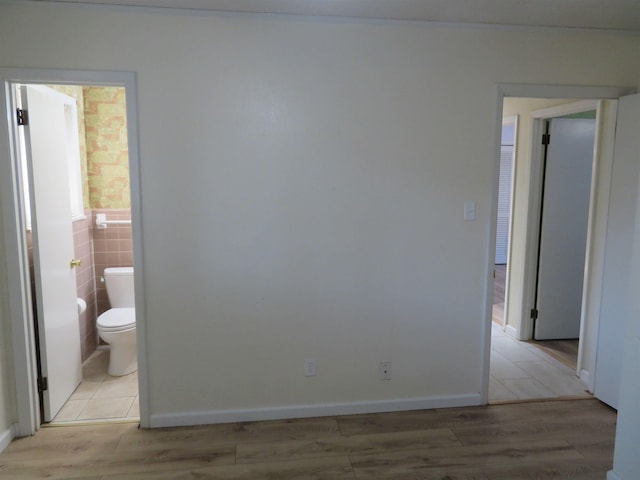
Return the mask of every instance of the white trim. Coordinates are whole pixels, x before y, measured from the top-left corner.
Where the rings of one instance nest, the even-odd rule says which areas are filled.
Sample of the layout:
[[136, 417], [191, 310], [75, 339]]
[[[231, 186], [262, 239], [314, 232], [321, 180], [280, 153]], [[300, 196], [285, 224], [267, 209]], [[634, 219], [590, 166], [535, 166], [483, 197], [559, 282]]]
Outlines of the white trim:
[[[602, 102], [597, 114], [599, 133], [595, 148], [600, 160], [593, 171], [597, 177], [595, 204], [590, 209], [590, 229], [593, 223], [592, 235], [588, 238], [589, 272], [584, 288], [583, 315], [585, 331], [581, 331], [581, 339], [582, 347], [579, 352], [577, 368], [581, 369], [585, 367], [584, 351], [589, 350], [591, 354], [588, 360], [594, 372], [587, 383], [589, 391], [593, 392], [595, 388], [595, 369], [597, 358], [598, 335], [600, 319], [604, 272], [609, 204], [610, 204], [614, 149], [618, 102], [617, 100], [608, 100]], [[586, 343], [582, 337], [583, 332], [587, 336]], [[587, 325], [592, 331], [586, 330]]]
[[153, 428], [238, 422], [301, 418], [399, 411], [470, 406], [476, 406], [480, 404], [480, 395], [476, 394], [447, 396], [399, 399], [367, 402], [368, 401], [306, 405], [296, 405], [279, 407], [205, 411], [197, 412], [187, 412], [151, 415], [150, 427]]
[[15, 429], [14, 425], [10, 425], [8, 429], [3, 432], [0, 432], [0, 452], [4, 451], [15, 437]]
[[545, 119], [562, 116], [575, 114], [597, 109], [599, 105], [599, 100], [582, 100], [566, 104], [536, 110], [531, 113], [531, 117], [535, 119]]
[[[497, 85], [500, 101], [507, 97], [543, 98], [572, 99], [592, 99], [596, 100], [605, 99], [618, 99], [619, 97], [632, 94], [636, 92], [636, 86], [618, 87], [577, 86], [565, 85], [540, 85], [518, 84], [501, 83]], [[500, 104], [500, 111], [502, 111], [502, 104]]]
[[623, 478], [619, 476], [612, 470], [610, 471], [608, 471], [607, 474], [606, 480], [624, 480]]
[[511, 325], [507, 325], [504, 330], [506, 332], [505, 333], [514, 338], [517, 338], [518, 330], [514, 327]]
[[13, 357], [18, 420], [15, 431], [18, 436], [27, 436], [36, 432], [40, 423], [37, 391], [35, 387], [36, 369], [30, 289], [28, 285], [25, 232], [20, 193], [20, 173], [15, 164], [15, 123], [13, 119], [14, 105], [11, 87], [17, 83], [118, 86], [125, 87], [126, 97], [133, 234], [134, 266], [137, 272], [135, 280], [139, 383], [140, 421], [142, 427], [149, 427], [149, 400], [148, 389], [143, 257], [142, 252], [142, 224], [141, 213], [136, 78], [134, 72], [115, 72], [0, 68], [0, 84], [3, 88], [0, 92], [0, 144], [8, 147], [0, 149], [0, 185], [5, 246], [3, 256], [6, 262], [6, 281], [9, 299], [8, 314], [12, 330]]
[[29, 262], [27, 256], [26, 238], [27, 226], [23, 215], [18, 214], [24, 209], [23, 199], [16, 187], [22, 185], [22, 173], [14, 159], [18, 159], [18, 143], [13, 114], [17, 107], [5, 71], [0, 68], [0, 146], [7, 146], [0, 150], [0, 199], [3, 219], [2, 232], [4, 239], [4, 259], [6, 271], [5, 281], [0, 282], [6, 286], [8, 301], [3, 313], [11, 325], [11, 333], [17, 413], [16, 435], [27, 436], [36, 432], [40, 424], [38, 400], [36, 387], [36, 364], [30, 282], [27, 274]]
[[590, 372], [586, 370], [582, 369], [581, 369], [579, 373], [579, 377], [582, 382], [587, 386], [589, 392], [593, 392], [593, 388], [590, 388], [591, 378]]
[[[605, 251], [613, 165], [615, 132], [617, 117], [617, 100], [600, 101], [597, 108], [596, 125], [597, 133], [594, 146], [594, 156], [585, 259], [585, 272], [581, 310], [580, 340], [577, 364], [577, 370], [582, 378], [582, 370], [595, 370], [600, 319], [605, 259]], [[590, 392], [594, 392], [595, 376], [589, 375], [586, 383]], [[590, 352], [588, 359], [585, 352]]]

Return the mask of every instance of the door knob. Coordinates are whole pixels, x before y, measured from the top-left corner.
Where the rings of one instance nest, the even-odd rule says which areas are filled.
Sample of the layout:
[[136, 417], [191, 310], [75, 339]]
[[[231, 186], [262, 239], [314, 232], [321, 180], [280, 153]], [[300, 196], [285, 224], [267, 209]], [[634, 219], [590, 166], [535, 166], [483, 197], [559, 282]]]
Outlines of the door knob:
[[71, 268], [78, 267], [81, 265], [81, 260], [77, 259], [72, 259], [70, 262], [70, 266]]

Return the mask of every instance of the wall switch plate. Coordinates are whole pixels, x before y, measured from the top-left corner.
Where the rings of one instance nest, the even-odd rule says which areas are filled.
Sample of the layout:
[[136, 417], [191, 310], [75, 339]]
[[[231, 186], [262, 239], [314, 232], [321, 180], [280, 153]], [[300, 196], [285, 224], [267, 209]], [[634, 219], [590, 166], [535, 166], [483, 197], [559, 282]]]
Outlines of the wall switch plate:
[[382, 380], [391, 380], [391, 362], [380, 362], [379, 367], [379, 379]]
[[475, 220], [476, 218], [476, 202], [470, 201], [465, 201], [464, 204], [464, 220]]
[[317, 372], [316, 365], [316, 360], [313, 358], [307, 358], [309, 359], [305, 359], [304, 370], [304, 376], [308, 377], [315, 376]]

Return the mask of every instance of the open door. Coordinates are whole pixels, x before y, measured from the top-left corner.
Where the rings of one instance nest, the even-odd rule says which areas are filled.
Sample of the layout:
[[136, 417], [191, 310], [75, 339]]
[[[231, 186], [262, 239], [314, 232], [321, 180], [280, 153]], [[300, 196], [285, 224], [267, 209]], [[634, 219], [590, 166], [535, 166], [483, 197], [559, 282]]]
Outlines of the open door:
[[22, 108], [27, 112], [24, 129], [25, 147], [29, 177], [35, 279], [36, 310], [42, 371], [42, 394], [45, 422], [51, 421], [82, 380], [79, 324], [78, 319], [76, 284], [73, 256], [73, 236], [68, 167], [69, 141], [67, 126], [69, 115], [75, 115], [75, 101], [51, 89], [40, 86], [21, 86]]
[[534, 338], [538, 340], [579, 338], [580, 328], [589, 211], [596, 125], [594, 119], [554, 118], [549, 121], [549, 142], [546, 153], [543, 188], [543, 200], [538, 267], [536, 305], [537, 317], [535, 321]]
[[612, 176], [612, 193], [609, 208], [601, 305], [593, 395], [614, 408], [618, 407], [625, 327], [629, 312], [628, 305], [629, 297], [639, 293], [629, 291], [630, 264], [633, 248], [633, 241], [640, 170], [640, 94], [619, 98]]

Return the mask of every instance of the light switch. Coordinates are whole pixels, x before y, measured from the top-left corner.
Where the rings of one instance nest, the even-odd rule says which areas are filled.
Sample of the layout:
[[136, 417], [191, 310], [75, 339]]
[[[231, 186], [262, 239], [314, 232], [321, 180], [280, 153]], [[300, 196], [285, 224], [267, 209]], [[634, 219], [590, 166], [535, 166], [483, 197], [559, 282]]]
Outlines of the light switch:
[[475, 220], [476, 218], [476, 203], [472, 201], [465, 201], [464, 204], [464, 220]]

